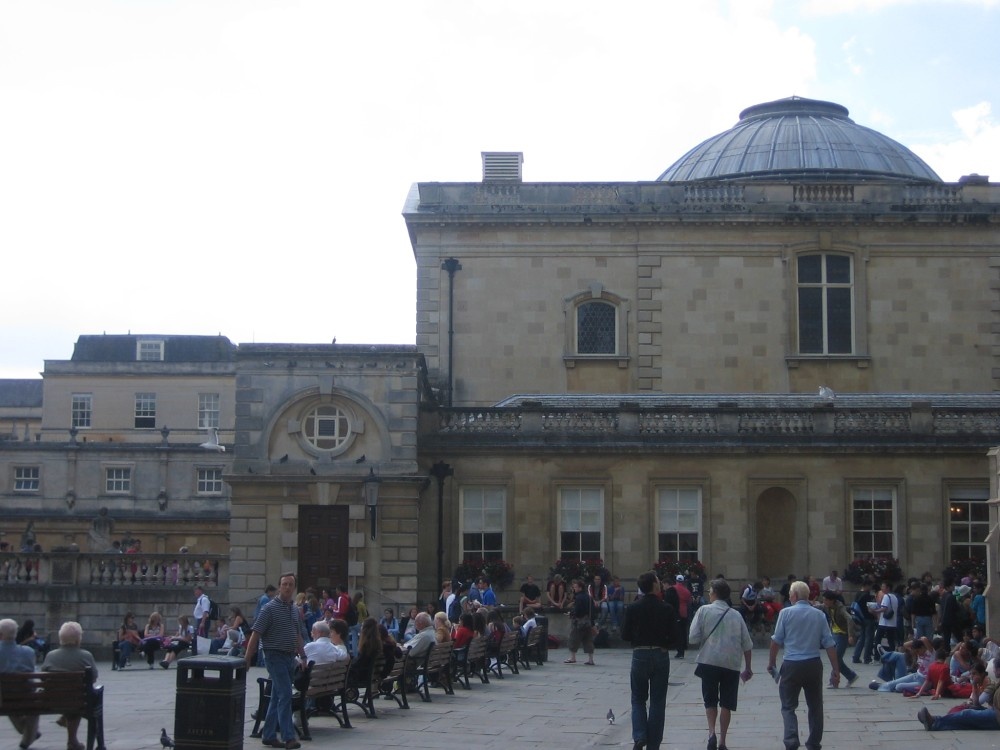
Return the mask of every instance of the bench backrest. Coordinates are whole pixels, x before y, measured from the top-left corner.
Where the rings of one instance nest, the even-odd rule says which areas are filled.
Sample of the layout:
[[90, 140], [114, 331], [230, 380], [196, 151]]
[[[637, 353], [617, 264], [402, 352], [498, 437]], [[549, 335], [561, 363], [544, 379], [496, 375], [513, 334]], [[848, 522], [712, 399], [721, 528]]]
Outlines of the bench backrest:
[[445, 666], [450, 666], [451, 654], [454, 645], [449, 641], [449, 642], [435, 644], [428, 654], [425, 669], [429, 672], [434, 672]]
[[306, 692], [307, 697], [312, 697], [337, 693], [346, 688], [347, 676], [351, 660], [348, 659], [331, 663], [312, 664], [308, 688]]
[[470, 641], [468, 645], [467, 660], [474, 662], [483, 658], [486, 654], [487, 640], [485, 637], [477, 636]]
[[513, 630], [505, 633], [499, 645], [499, 651], [500, 655], [505, 655], [516, 648], [517, 644], [518, 630]]
[[0, 677], [0, 713], [7, 715], [34, 715], [59, 713], [76, 714], [89, 714], [93, 699], [99, 695], [94, 686], [93, 672], [89, 669], [83, 672], [4, 673]]

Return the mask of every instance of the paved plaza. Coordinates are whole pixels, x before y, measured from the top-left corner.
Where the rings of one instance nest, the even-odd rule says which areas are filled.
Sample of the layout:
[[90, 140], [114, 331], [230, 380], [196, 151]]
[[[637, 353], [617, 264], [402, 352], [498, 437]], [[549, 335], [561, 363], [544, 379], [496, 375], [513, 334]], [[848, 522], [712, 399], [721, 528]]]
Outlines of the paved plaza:
[[[565, 748], [604, 747], [631, 748], [629, 712], [629, 649], [598, 650], [596, 667], [562, 664], [567, 652], [551, 650], [549, 663], [485, 685], [475, 681], [469, 691], [457, 687], [454, 697], [434, 689], [431, 704], [412, 696], [410, 710], [401, 710], [394, 702], [378, 700], [378, 720], [367, 720], [356, 707], [351, 706], [352, 729], [341, 729], [332, 717], [319, 717], [310, 723], [313, 739], [302, 747], [387, 748]], [[862, 666], [855, 687], [824, 692], [826, 724], [824, 747], [832, 750], [870, 748], [893, 750], [1000, 748], [1000, 732], [928, 732], [913, 718], [921, 705], [928, 705], [934, 714], [945, 712], [957, 701], [930, 701], [871, 691], [865, 686], [876, 675], [874, 666]], [[105, 686], [105, 733], [108, 750], [157, 750], [161, 726], [173, 736], [176, 671], [147, 670], [144, 663], [118, 673], [102, 662], [100, 680]], [[739, 711], [734, 717], [728, 746], [731, 750], [754, 749], [781, 750], [781, 724], [776, 686], [765, 672], [767, 650], [754, 651], [755, 678], [741, 689]], [[694, 675], [693, 652], [684, 660], [673, 660], [664, 747], [691, 750], [704, 748], [707, 737], [698, 679]], [[65, 731], [56, 725], [54, 716], [41, 718], [42, 737], [32, 747], [41, 750], [63, 750], [66, 746]], [[249, 672], [244, 748], [262, 748], [260, 741], [249, 737], [257, 701], [256, 678], [265, 672], [257, 667]], [[14, 750], [20, 740], [7, 719], [0, 721], [0, 748]], [[612, 726], [605, 717], [610, 707], [617, 718]], [[803, 708], [799, 730], [806, 731]]]

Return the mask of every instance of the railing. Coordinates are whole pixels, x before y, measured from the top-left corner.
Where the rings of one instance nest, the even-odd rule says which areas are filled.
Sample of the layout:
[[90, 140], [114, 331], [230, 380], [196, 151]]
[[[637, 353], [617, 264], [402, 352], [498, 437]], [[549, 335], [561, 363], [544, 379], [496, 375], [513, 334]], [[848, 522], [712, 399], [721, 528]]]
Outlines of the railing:
[[795, 202], [822, 203], [854, 203], [854, 186], [849, 184], [821, 184], [798, 184], [794, 186], [793, 198]]
[[219, 555], [172, 555], [59, 552], [43, 553], [18, 553], [0, 552], [0, 585], [65, 585], [83, 587], [111, 586], [120, 587], [162, 587], [167, 586], [188, 587], [196, 585], [216, 586], [220, 579], [220, 569], [227, 565], [227, 557]]
[[925, 402], [908, 407], [859, 406], [820, 404], [814, 407], [770, 407], [729, 405], [725, 407], [663, 407], [639, 408], [631, 404], [617, 408], [550, 408], [540, 405], [503, 407], [442, 409], [438, 414], [440, 437], [476, 436], [525, 440], [556, 432], [570, 436], [649, 437], [724, 437], [751, 438], [757, 436], [784, 437], [803, 436], [844, 438], [855, 440], [936, 436], [940, 438], [983, 436], [993, 442], [1000, 440], [1000, 409], [936, 406], [929, 409]]

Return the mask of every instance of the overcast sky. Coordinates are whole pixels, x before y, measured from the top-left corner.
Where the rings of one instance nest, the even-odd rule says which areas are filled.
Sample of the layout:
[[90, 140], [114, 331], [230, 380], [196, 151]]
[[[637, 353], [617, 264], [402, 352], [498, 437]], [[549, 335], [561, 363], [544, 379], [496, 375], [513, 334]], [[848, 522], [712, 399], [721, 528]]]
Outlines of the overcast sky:
[[908, 145], [948, 182], [973, 171], [1000, 180], [1000, 0], [762, 0], [641, 2], [436, 0], [432, 2], [209, 0], [0, 0], [0, 372], [0, 377], [36, 377], [46, 359], [68, 359], [81, 333], [222, 334], [237, 342], [414, 343], [415, 266], [400, 210], [410, 185], [418, 181], [479, 181], [483, 150], [523, 151], [525, 181], [650, 181], [698, 142], [732, 126], [746, 106], [793, 95], [837, 101], [850, 109], [852, 119]]

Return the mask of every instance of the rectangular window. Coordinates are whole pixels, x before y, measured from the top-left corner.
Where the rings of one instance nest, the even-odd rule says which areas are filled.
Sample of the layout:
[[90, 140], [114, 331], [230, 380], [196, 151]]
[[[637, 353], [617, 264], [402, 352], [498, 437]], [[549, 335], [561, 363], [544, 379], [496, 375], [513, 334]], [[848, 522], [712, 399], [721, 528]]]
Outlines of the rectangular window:
[[852, 260], [850, 256], [830, 254], [799, 255], [797, 263], [799, 353], [804, 354], [849, 354], [854, 351], [853, 320], [853, 285]]
[[136, 357], [138, 361], [162, 361], [164, 358], [164, 342], [161, 340], [138, 340], [137, 347]]
[[131, 468], [125, 467], [110, 467], [105, 469], [106, 483], [105, 491], [110, 494], [126, 494], [131, 492]]
[[595, 301], [582, 304], [577, 308], [577, 354], [614, 354], [616, 350], [616, 333], [617, 329], [616, 308], [608, 303]]
[[479, 558], [486, 560], [504, 560], [504, 539], [506, 490], [502, 487], [463, 487], [461, 491], [461, 521], [462, 559]]
[[559, 554], [561, 558], [594, 559], [603, 557], [603, 488], [564, 488], [559, 491], [559, 527], [560, 547]]
[[949, 493], [950, 533], [950, 560], [961, 560], [971, 558], [986, 560], [986, 538], [989, 532], [989, 515], [987, 502], [989, 493], [987, 488], [953, 488]]
[[92, 411], [92, 394], [88, 393], [74, 393], [71, 397], [71, 427], [79, 429], [86, 429], [91, 427]]
[[700, 560], [701, 506], [701, 489], [694, 487], [686, 488], [661, 488], [658, 492], [658, 559], [671, 559], [679, 561], [691, 561]]
[[223, 491], [223, 470], [220, 468], [197, 469], [197, 493], [200, 495], [220, 495]]
[[199, 401], [198, 406], [198, 421], [199, 429], [206, 430], [204, 429], [219, 428], [219, 394], [215, 393], [203, 393], [198, 396]]
[[896, 492], [894, 488], [859, 488], [852, 489], [852, 519], [853, 559], [867, 559], [879, 557], [896, 558], [895, 535], [895, 514]]
[[135, 393], [135, 429], [151, 429], [156, 427], [156, 393]]
[[40, 485], [40, 467], [36, 466], [16, 466], [14, 469], [14, 490], [17, 492], [38, 492]]

